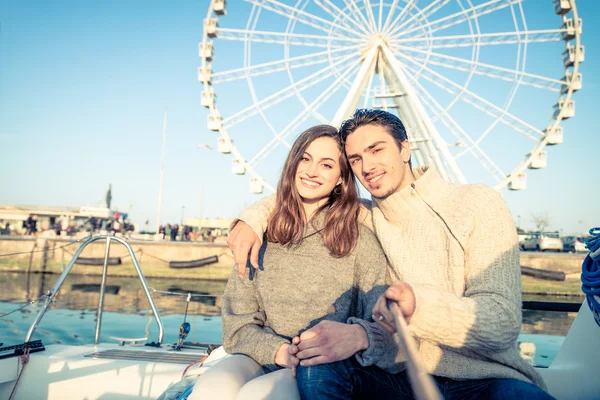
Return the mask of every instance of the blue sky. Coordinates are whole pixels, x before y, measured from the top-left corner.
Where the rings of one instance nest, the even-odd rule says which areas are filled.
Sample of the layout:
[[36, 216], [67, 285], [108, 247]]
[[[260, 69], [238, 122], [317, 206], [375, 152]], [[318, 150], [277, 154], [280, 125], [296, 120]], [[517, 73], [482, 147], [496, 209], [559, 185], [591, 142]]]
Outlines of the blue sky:
[[[231, 174], [231, 157], [196, 147], [198, 143], [216, 144], [217, 134], [206, 127], [207, 110], [200, 106], [201, 83], [197, 81], [198, 49], [209, 0], [100, 2], [4, 0], [0, 1], [0, 146], [3, 161], [0, 170], [0, 203], [82, 206], [101, 203], [109, 183], [113, 184], [113, 201], [121, 210], [130, 207], [134, 222], [156, 221], [163, 113], [165, 106], [169, 108], [162, 216], [163, 221], [178, 222], [183, 209], [186, 217], [202, 214], [209, 217], [231, 217], [261, 197], [248, 193], [248, 178]], [[599, 188], [595, 181], [600, 140], [593, 118], [598, 102], [598, 69], [600, 29], [593, 22], [600, 6], [592, 0], [578, 0], [577, 5], [584, 22], [585, 62], [582, 66], [584, 89], [575, 95], [577, 116], [564, 123], [565, 142], [548, 150], [548, 168], [528, 173], [528, 190], [503, 193], [514, 216], [526, 228], [532, 228], [531, 213], [547, 212], [551, 228], [573, 233], [600, 224]], [[523, 88], [514, 102], [514, 114], [542, 128], [551, 115], [551, 105], [557, 100], [555, 94]], [[526, 71], [560, 79], [562, 72], [559, 44], [530, 46]], [[520, 141], [498, 127], [487, 143], [497, 162], [510, 170], [525, 154]], [[270, 136], [265, 127], [251, 119], [231, 132], [242, 151], [252, 155]], [[220, 108], [225, 117], [247, 106], [248, 86], [242, 81], [216, 88]], [[523, 3], [530, 29], [557, 28], [560, 22], [548, 1], [528, 0]], [[243, 48], [216, 40], [215, 71], [242, 66]], [[228, 1], [229, 14], [222, 18], [222, 27], [244, 27], [250, 7], [237, 0]], [[465, 105], [457, 105], [452, 114], [467, 127], [476, 131], [486, 118], [473, 115]], [[500, 104], [504, 97], [495, 97], [504, 87], [475, 78], [472, 90]], [[279, 76], [256, 78], [257, 93], [261, 98], [282, 88], [283, 77]], [[270, 110], [274, 125], [284, 126], [300, 109], [284, 103]], [[280, 148], [279, 154], [265, 161], [260, 170], [271, 182], [276, 178], [286, 149]], [[256, 45], [252, 52], [254, 63], [268, 61], [278, 46]], [[285, 27], [282, 20], [266, 14], [259, 22], [273, 30]], [[481, 61], [505, 66], [501, 49], [495, 54], [482, 54]], [[491, 16], [484, 22], [490, 31], [499, 28], [505, 21]], [[425, 81], [423, 85], [443, 103], [448, 96]], [[467, 161], [465, 166], [477, 182], [480, 174], [476, 165]], [[325, 107], [330, 113], [334, 104]]]

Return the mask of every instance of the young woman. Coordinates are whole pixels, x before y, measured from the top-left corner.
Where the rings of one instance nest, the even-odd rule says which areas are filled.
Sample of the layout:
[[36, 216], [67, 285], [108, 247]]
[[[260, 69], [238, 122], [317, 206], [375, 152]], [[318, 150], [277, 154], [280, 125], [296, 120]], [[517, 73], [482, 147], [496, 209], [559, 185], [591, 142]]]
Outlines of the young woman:
[[322, 321], [333, 321], [352, 325], [353, 329], [364, 330], [368, 339], [367, 348], [354, 354], [362, 365], [372, 365], [376, 355], [388, 350], [390, 341], [380, 339], [386, 334], [371, 318], [371, 312], [379, 294], [385, 289], [386, 259], [377, 240], [372, 232], [358, 223], [359, 203], [356, 184], [334, 127], [323, 125], [310, 128], [298, 137], [286, 160], [277, 190], [275, 207], [270, 216], [258, 263], [265, 267], [255, 272], [251, 267], [249, 277], [240, 277], [235, 266], [225, 290], [222, 309], [224, 349], [231, 355], [206, 372], [198, 381], [192, 395], [202, 399], [279, 398], [293, 399], [299, 397], [291, 369], [298, 365], [298, 359], [293, 353], [292, 339]]

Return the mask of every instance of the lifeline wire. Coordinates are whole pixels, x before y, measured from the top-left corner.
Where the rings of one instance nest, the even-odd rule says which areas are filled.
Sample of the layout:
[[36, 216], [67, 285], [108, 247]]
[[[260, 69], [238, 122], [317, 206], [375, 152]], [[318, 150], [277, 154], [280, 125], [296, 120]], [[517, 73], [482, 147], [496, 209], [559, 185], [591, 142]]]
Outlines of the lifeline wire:
[[73, 244], [80, 242], [89, 238], [90, 237], [86, 236], [75, 241], [69, 243], [65, 245], [59, 247], [55, 247], [51, 248], [32, 251], [4, 254], [0, 254], [0, 257], [27, 254], [35, 253], [40, 252], [46, 252], [53, 251], [53, 250], [65, 248], [72, 245]]
[[600, 299], [600, 227], [591, 228], [589, 232], [592, 236], [585, 241], [586, 247], [590, 252], [583, 261], [581, 278], [582, 284], [582, 290], [586, 295], [587, 303], [594, 316], [596, 323], [600, 326], [600, 304], [598, 300]]
[[14, 310], [9, 312], [2, 315], [0, 315], [0, 318], [2, 318], [9, 315], [13, 313], [21, 310], [37, 302], [41, 299], [45, 297], [49, 297], [49, 293], [41, 296], [36, 299], [30, 301], [26, 304]]

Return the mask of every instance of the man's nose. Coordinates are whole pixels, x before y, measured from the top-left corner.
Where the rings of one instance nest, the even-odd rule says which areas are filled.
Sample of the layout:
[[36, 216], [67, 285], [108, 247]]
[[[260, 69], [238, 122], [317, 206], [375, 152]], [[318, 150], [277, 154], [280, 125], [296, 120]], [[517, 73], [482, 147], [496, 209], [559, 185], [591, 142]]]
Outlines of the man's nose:
[[375, 163], [369, 158], [371, 157], [365, 157], [363, 158], [362, 167], [362, 172], [365, 176], [369, 174], [375, 167]]

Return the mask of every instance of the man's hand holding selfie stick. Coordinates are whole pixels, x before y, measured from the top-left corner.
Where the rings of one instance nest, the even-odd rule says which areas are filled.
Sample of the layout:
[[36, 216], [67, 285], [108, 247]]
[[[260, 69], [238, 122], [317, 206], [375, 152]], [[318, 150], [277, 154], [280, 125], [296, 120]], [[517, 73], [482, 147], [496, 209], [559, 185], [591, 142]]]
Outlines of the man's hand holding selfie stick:
[[416, 300], [414, 292], [412, 288], [408, 283], [397, 281], [389, 287], [383, 295], [382, 294], [373, 310], [373, 318], [378, 324], [391, 333], [397, 332], [400, 347], [406, 358], [408, 375], [415, 397], [420, 400], [441, 400], [442, 397], [433, 379], [426, 370], [422, 361], [417, 344], [408, 327], [410, 320], [416, 309]]

